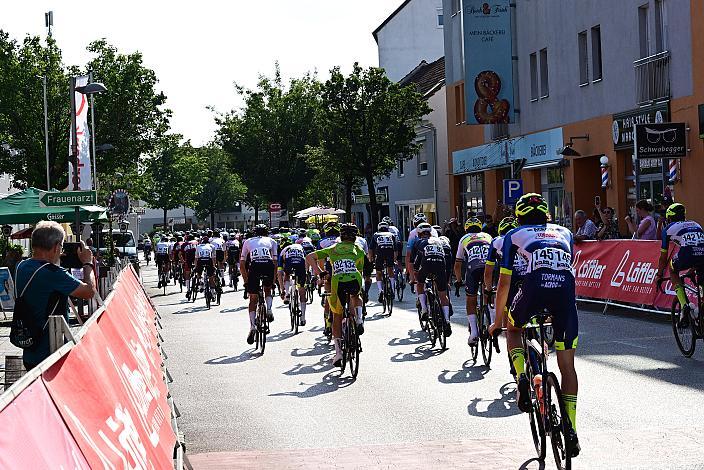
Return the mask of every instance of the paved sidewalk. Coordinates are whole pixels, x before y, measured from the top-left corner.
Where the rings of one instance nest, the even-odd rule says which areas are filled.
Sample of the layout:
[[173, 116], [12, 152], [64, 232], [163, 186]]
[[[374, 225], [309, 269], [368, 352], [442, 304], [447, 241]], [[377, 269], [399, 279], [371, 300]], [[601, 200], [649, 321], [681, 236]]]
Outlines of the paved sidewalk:
[[[10, 321], [7, 322], [0, 320], [0, 394], [5, 390], [4, 381], [5, 383], [5, 356], [22, 356], [22, 350], [11, 344], [9, 340], [10, 328]], [[11, 313], [8, 313], [8, 317], [11, 318]]]

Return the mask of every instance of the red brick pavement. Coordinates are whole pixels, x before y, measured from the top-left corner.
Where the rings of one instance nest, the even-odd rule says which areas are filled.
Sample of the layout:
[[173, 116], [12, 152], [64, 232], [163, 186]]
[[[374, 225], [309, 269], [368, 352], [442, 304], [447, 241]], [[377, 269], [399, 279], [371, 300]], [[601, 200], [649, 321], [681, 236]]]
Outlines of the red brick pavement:
[[475, 439], [463, 441], [391, 444], [343, 448], [267, 450], [205, 453], [189, 455], [188, 458], [194, 470], [275, 469], [398, 469], [408, 470], [419, 469], [516, 469], [523, 468], [528, 469], [539, 468], [538, 461], [531, 460], [536, 454], [531, 444], [503, 440]]

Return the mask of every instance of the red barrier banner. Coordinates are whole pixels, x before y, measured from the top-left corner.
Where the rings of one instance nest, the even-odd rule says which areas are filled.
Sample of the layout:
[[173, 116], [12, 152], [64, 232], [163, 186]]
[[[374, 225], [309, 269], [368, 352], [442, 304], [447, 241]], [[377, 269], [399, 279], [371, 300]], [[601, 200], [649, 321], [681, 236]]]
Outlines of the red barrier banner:
[[143, 469], [172, 468], [173, 451], [176, 439], [170, 424], [170, 412], [166, 398], [166, 390], [160, 366], [161, 360], [156, 344], [156, 329], [148, 317], [154, 313], [131, 268], [123, 272], [105, 311], [96, 323], [92, 324], [76, 346], [63, 358], [42, 375], [46, 386], [60, 413], [92, 468], [128, 468]]
[[87, 461], [62, 419], [50, 397], [42, 380], [37, 379], [20, 393], [0, 414], [0, 469], [54, 469], [91, 469]]
[[657, 293], [655, 282], [660, 251], [660, 243], [656, 241], [624, 240], [607, 240], [605, 241], [588, 241], [575, 244], [573, 262], [576, 278], [576, 290], [578, 296], [648, 305], [654, 305]]

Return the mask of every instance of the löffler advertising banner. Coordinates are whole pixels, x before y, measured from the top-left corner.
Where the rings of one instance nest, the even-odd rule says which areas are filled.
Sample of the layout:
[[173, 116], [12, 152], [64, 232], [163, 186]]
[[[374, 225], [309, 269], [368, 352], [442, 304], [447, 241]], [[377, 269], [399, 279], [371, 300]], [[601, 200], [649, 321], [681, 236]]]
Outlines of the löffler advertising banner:
[[657, 241], [627, 240], [607, 240], [605, 241], [587, 241], [575, 244], [573, 262], [576, 279], [576, 290], [578, 296], [668, 308], [670, 307], [675, 295], [670, 282], [663, 283], [664, 293], [658, 292], [655, 280], [657, 272], [661, 243]]
[[[92, 178], [90, 154], [90, 139], [88, 123], [88, 102], [87, 95], [77, 91], [75, 92], [76, 114], [76, 129], [78, 148], [78, 168], [79, 190], [88, 190], [92, 189]], [[82, 76], [76, 77], [76, 87], [87, 86], [90, 77], [86, 76]], [[73, 164], [69, 161], [69, 187], [73, 190]], [[69, 147], [69, 156], [71, 153], [71, 146], [73, 142], [73, 134], [70, 130]]]
[[463, 19], [465, 62], [465, 99], [467, 124], [488, 124], [511, 123], [514, 104], [512, 47], [511, 0], [495, 0], [491, 2], [480, 0], [463, 0]]

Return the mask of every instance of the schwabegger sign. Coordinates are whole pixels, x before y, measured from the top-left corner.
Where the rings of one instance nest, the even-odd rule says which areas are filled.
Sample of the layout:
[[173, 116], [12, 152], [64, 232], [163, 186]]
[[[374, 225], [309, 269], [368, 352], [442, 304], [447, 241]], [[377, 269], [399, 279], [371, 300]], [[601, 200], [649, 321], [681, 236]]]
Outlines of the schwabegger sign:
[[66, 191], [62, 192], [39, 192], [39, 203], [40, 207], [57, 207], [95, 205], [97, 202], [96, 191]]
[[685, 123], [654, 123], [652, 124], [639, 124], [635, 125], [635, 130], [634, 153], [637, 159], [652, 158], [678, 158], [685, 157], [687, 153], [687, 148], [686, 127]]

